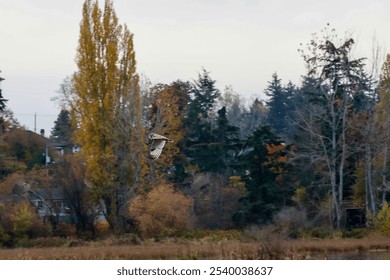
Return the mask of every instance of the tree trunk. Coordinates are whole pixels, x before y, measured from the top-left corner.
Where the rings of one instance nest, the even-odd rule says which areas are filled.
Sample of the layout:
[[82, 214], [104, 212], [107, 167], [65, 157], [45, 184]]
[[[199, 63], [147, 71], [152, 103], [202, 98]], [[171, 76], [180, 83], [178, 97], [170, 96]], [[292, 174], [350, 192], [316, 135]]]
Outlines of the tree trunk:
[[[389, 189], [386, 176], [387, 170], [387, 166], [388, 150], [388, 146], [387, 141], [388, 137], [386, 137], [385, 143], [383, 151], [383, 162], [381, 174], [382, 174], [382, 189], [383, 189], [381, 202], [383, 206], [386, 200], [386, 194]], [[387, 130], [387, 134], [389, 134], [388, 132]]]
[[[342, 213], [341, 208], [342, 202], [343, 182], [344, 168], [344, 164], [343, 162], [345, 157], [344, 152], [345, 146], [342, 150], [341, 162], [338, 164], [338, 137], [337, 132], [338, 128], [337, 123], [338, 122], [337, 117], [335, 95], [333, 92], [330, 105], [331, 120], [332, 140], [331, 162], [332, 162], [330, 171], [331, 177], [331, 181], [333, 212], [333, 219], [335, 223], [333, 226], [337, 229], [340, 229], [341, 225], [341, 219]], [[337, 168], [339, 172], [338, 179], [337, 181]], [[344, 125], [344, 119], [343, 122]], [[344, 130], [344, 128], [341, 129]]]

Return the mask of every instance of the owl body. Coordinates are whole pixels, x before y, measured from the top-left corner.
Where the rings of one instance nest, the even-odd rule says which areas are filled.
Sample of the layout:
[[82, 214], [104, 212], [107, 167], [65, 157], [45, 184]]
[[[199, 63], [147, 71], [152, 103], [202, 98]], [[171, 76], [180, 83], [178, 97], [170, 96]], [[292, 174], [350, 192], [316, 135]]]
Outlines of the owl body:
[[150, 153], [150, 158], [154, 160], [156, 160], [161, 154], [166, 142], [173, 142], [172, 140], [168, 138], [161, 135], [155, 133], [151, 133], [150, 135], [149, 133], [149, 140], [151, 140]]

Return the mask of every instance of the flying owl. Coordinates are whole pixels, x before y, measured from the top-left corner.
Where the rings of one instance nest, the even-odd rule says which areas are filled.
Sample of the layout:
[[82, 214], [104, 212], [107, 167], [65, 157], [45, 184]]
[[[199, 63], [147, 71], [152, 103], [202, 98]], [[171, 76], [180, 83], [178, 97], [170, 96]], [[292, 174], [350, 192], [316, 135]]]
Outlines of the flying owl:
[[166, 142], [173, 142], [172, 140], [161, 135], [155, 133], [151, 133], [150, 135], [149, 133], [149, 138], [152, 142], [150, 148], [150, 158], [154, 160], [158, 158], [161, 155], [163, 147], [165, 146]]

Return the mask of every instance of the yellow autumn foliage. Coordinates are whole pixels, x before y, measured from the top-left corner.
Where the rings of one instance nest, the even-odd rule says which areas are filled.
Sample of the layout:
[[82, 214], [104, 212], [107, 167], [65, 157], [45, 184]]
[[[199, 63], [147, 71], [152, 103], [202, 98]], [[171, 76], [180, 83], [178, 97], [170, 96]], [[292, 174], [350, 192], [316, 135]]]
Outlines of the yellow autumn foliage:
[[190, 207], [192, 203], [191, 199], [186, 196], [181, 192], [175, 191], [172, 185], [167, 184], [163, 184], [154, 187], [148, 194], [136, 196], [129, 206], [129, 211], [132, 218], [138, 223], [140, 230], [144, 238], [155, 237], [164, 233], [173, 233], [180, 230], [189, 229], [192, 223]]
[[133, 35], [128, 29], [126, 25], [120, 25], [113, 7], [113, 1], [105, 0], [104, 9], [100, 9], [98, 1], [86, 0], [83, 6], [82, 19], [80, 27], [79, 43], [76, 56], [77, 69], [72, 79], [73, 86], [71, 110], [72, 121], [75, 128], [75, 136], [86, 162], [86, 180], [91, 187], [93, 196], [96, 201], [103, 200], [106, 204], [107, 218], [113, 229], [117, 225], [118, 213], [125, 217], [124, 209], [127, 203], [117, 203], [124, 197], [123, 193], [132, 187], [136, 188], [140, 186], [145, 173], [145, 155], [146, 147], [141, 120], [141, 99], [139, 87], [139, 79], [136, 68], [135, 52], [133, 42]]

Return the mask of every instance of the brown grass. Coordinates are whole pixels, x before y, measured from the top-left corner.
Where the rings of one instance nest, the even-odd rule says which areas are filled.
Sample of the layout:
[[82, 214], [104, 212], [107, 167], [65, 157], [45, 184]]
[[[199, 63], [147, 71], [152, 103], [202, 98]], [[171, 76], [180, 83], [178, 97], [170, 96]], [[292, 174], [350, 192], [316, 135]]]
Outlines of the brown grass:
[[192, 242], [177, 244], [164, 244], [154, 243], [138, 245], [96, 245], [98, 244], [77, 247], [43, 248], [27, 248], [5, 249], [0, 250], [0, 259], [12, 259], [16, 260], [37, 259], [54, 259], [77, 260], [86, 260], [90, 259], [99, 260], [108, 259], [112, 260], [119, 259], [125, 259], [129, 260], [136, 259], [243, 259], [254, 258], [257, 251], [252, 249], [253, 244], [242, 244], [236, 241], [223, 244], [220, 241], [213, 244], [197, 244]]
[[146, 241], [139, 245], [127, 244], [117, 244], [111, 240], [96, 242], [69, 242], [65, 247], [31, 248], [0, 249], [0, 259], [25, 260], [47, 260], [51, 259], [72, 260], [113, 260], [124, 259], [128, 260], [139, 259], [260, 259], [362, 259], [378, 258], [369, 254], [375, 251], [382, 250], [386, 259], [390, 258], [390, 237], [383, 237], [379, 236], [359, 239], [325, 239], [317, 240], [313, 239], [307, 240], [271, 240], [260, 242], [242, 242], [235, 240], [212, 241], [208, 240], [188, 241], [178, 241], [168, 240], [158, 243]]
[[373, 236], [360, 239], [347, 238], [333, 239], [321, 239], [299, 240], [290, 241], [289, 244], [290, 252], [297, 252], [300, 258], [313, 259], [337, 259], [341, 258], [358, 259], [362, 258], [366, 259], [375, 258], [379, 251], [384, 252], [381, 257], [390, 258], [390, 237], [380, 236]]

